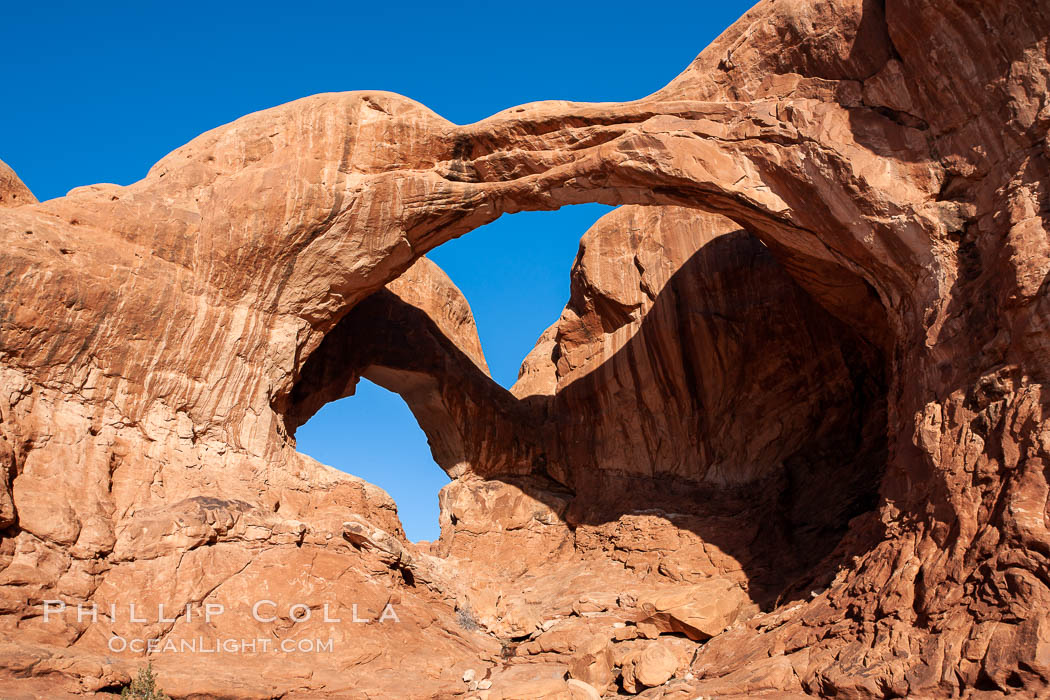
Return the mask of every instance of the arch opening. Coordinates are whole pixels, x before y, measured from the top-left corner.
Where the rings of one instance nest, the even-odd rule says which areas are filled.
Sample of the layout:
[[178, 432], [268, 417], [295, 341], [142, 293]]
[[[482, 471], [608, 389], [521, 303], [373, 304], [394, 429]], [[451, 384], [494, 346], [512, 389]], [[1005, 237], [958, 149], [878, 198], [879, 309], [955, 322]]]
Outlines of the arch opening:
[[436, 540], [438, 536], [438, 491], [450, 480], [434, 463], [427, 437], [405, 400], [396, 392], [362, 377], [357, 383], [352, 395], [327, 403], [296, 432], [297, 449], [317, 460], [358, 477], [385, 490], [397, 504], [399, 517], [406, 535], [410, 541]]
[[614, 207], [602, 203], [568, 205], [553, 211], [525, 211], [503, 215], [498, 219], [429, 252], [427, 256], [444, 270], [469, 302], [491, 377], [507, 390], [517, 381], [522, 362], [543, 332], [556, 321], [570, 296], [570, 275], [566, 272], [577, 253], [581, 236]]
[[[673, 527], [727, 552], [752, 581], [756, 597], [770, 603], [789, 588], [822, 578], [829, 567], [818, 566], [840, 546], [853, 518], [875, 508], [886, 460], [886, 376], [883, 349], [822, 306], [796, 278], [795, 271], [751, 232], [721, 216], [681, 207], [623, 207], [600, 219], [582, 239], [572, 270], [569, 304], [522, 364], [522, 377], [509, 391], [490, 378], [465, 299], [436, 265], [424, 257], [400, 278], [358, 304], [333, 328], [305, 364], [287, 415], [293, 429], [325, 404], [351, 392], [361, 376], [401, 395], [428, 439], [434, 460], [458, 485], [502, 482], [554, 507], [577, 536], [601, 538], [610, 525], [645, 510], [683, 517]], [[443, 519], [442, 551], [453, 552], [458, 517]], [[696, 574], [706, 565], [687, 555], [677, 563]], [[456, 504], [485, 501], [459, 495]]]

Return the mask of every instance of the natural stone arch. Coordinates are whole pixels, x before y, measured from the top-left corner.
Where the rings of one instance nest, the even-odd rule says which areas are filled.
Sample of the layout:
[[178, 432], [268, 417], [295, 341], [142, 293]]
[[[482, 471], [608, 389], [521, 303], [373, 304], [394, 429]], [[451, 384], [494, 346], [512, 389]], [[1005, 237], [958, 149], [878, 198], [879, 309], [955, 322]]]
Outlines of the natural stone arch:
[[[455, 127], [413, 102], [379, 92], [319, 96], [245, 118], [203, 136], [164, 159], [139, 184], [83, 188], [62, 199], [10, 208], [0, 220], [7, 276], [2, 281], [4, 376], [3, 408], [18, 515], [1, 515], [61, 560], [67, 549], [102, 555], [129, 543], [116, 537], [113, 523], [151, 498], [154, 479], [119, 478], [133, 461], [172, 482], [225, 489], [233, 497], [261, 503], [279, 491], [283, 512], [307, 511], [310, 488], [349, 488], [289, 449], [279, 420], [299, 372], [340, 318], [439, 243], [507, 212], [587, 201], [698, 206], [717, 211], [750, 228], [825, 308], [884, 342], [891, 363], [890, 464], [877, 534], [886, 540], [775, 632], [749, 631], [764, 652], [809, 645], [815, 661], [803, 671], [810, 688], [871, 694], [1046, 681], [1045, 663], [1026, 640], [1045, 638], [1047, 529], [1035, 514], [1045, 510], [1047, 194], [1045, 39], [1050, 22], [1041, 3], [858, 1], [821, 5], [762, 2], [664, 90], [629, 105], [538, 104], [515, 109], [471, 126]], [[182, 466], [208, 465], [203, 477], [172, 469], [149, 454], [165, 450]], [[715, 642], [705, 652], [730, 669], [745, 662]], [[42, 516], [50, 499], [79, 494], [51, 523]], [[913, 666], [903, 669], [890, 639], [910, 639]], [[77, 428], [55, 441], [49, 430], [62, 424]], [[807, 630], [842, 630], [829, 637], [812, 638]], [[869, 309], [886, 309], [886, 329]], [[101, 489], [117, 473], [115, 496]], [[78, 444], [71, 434], [104, 437]]]

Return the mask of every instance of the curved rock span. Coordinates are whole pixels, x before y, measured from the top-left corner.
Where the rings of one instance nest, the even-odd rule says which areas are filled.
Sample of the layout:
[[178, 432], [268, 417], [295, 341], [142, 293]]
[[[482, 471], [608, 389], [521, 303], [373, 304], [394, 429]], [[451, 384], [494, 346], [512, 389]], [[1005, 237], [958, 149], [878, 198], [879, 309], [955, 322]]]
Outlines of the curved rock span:
[[[39, 203], [5, 165], [0, 170], [0, 693], [14, 697], [119, 691], [149, 659], [172, 697], [400, 697], [549, 698], [813, 695], [862, 698], [1039, 695], [1050, 688], [1050, 584], [1048, 370], [1050, 366], [1049, 7], [1034, 0], [765, 0], [746, 14], [664, 89], [635, 103], [534, 103], [459, 127], [406, 98], [377, 91], [319, 95], [244, 117], [174, 150], [132, 186], [94, 185]], [[510, 392], [490, 380], [467, 302], [425, 252], [506, 213], [593, 201], [621, 205], [582, 236], [567, 307], [530, 352]], [[409, 544], [386, 493], [295, 452], [294, 431], [326, 403], [352, 394], [362, 376], [403, 395], [452, 481], [441, 493], [441, 540]]]

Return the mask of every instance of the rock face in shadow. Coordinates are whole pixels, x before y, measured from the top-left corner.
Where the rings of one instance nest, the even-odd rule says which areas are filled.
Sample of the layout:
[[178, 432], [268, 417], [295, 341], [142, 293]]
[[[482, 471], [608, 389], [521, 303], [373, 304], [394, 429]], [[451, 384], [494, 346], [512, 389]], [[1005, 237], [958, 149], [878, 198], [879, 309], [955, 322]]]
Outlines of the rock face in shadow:
[[[882, 697], [1044, 692], [1050, 679], [1047, 370], [1050, 366], [1048, 8], [1041, 2], [952, 0], [767, 0], [756, 5], [663, 90], [630, 104], [533, 103], [458, 127], [410, 100], [380, 91], [319, 95], [244, 117], [170, 153], [132, 186], [94, 185], [39, 204], [5, 167], [0, 179], [0, 689], [5, 693], [71, 692], [119, 687], [145, 658], [110, 648], [112, 638], [336, 638], [341, 653], [302, 661], [259, 654], [154, 657], [173, 696], [229, 696], [554, 697], [661, 682], [654, 696], [793, 694]], [[583, 243], [568, 309], [531, 354], [513, 394], [487, 378], [465, 303], [423, 254], [505, 213], [588, 201], [632, 205], [602, 222]], [[325, 402], [349, 394], [360, 375], [401, 392], [430, 436], [437, 462], [455, 479], [442, 493], [443, 539], [425, 549], [404, 542], [393, 504], [382, 491], [295, 453], [293, 431]], [[677, 586], [747, 593], [739, 605], [671, 606], [656, 619], [646, 601], [671, 600]], [[355, 602], [372, 624], [323, 622], [324, 603], [351, 620]], [[121, 606], [115, 621], [77, 615], [76, 605]], [[666, 633], [685, 626], [722, 630], [703, 643]], [[248, 610], [260, 598], [277, 603], [277, 620], [260, 622]], [[129, 601], [150, 611], [147, 624], [124, 617]], [[285, 606], [300, 602], [314, 614], [298, 624]], [[190, 612], [174, 620], [156, 613], [190, 603]], [[378, 619], [388, 604], [399, 608], [400, 623]], [[225, 606], [224, 618], [203, 619], [208, 604]]]
[[[526, 363], [525, 374], [515, 393], [528, 391], [530, 372], [557, 378], [549, 408], [556, 442], [554, 463], [570, 472], [559, 477], [577, 494], [567, 515], [582, 536], [612, 548], [621, 537], [609, 524], [621, 515], [650, 510], [677, 515], [672, 529], [692, 531], [701, 538], [690, 545], [681, 543], [673, 554], [647, 554], [653, 570], [663, 566], [685, 574], [704, 570], [704, 544], [720, 546], [740, 560], [753, 559], [745, 568], [751, 584], [776, 599], [786, 582], [809, 571], [834, 547], [850, 518], [874, 508], [878, 481], [885, 463], [885, 387], [881, 352], [814, 303], [754, 236], [723, 218], [677, 207], [624, 207], [601, 219], [584, 238], [572, 273], [572, 297], [560, 320], [547, 332], [555, 340], [549, 351], [543, 341]], [[640, 528], [657, 541], [652, 526]]]
[[[682, 207], [626, 207], [606, 215], [584, 236], [572, 272], [571, 298], [559, 321], [543, 334], [511, 392], [520, 400], [516, 411], [492, 412], [494, 388], [482, 378], [469, 382], [453, 372], [455, 392], [444, 394], [448, 414], [463, 415], [471, 405], [485, 408], [467, 421], [461, 434], [478, 436], [469, 471], [443, 490], [441, 555], [486, 564], [471, 576], [478, 593], [494, 584], [490, 553], [499, 552], [498, 562], [544, 566], [565, 556], [612, 559], [644, 579], [689, 583], [717, 575], [747, 586], [753, 599], [767, 607], [808, 583], [821, 588], [846, 553], [822, 562], [839, 544], [851, 519], [874, 509], [886, 454], [884, 361], [880, 351], [814, 303], [755, 237], [723, 217]], [[489, 459], [484, 446], [506, 442], [503, 415], [515, 415], [514, 444], [532, 451], [513, 466], [534, 465], [530, 476]], [[374, 337], [388, 315], [368, 311], [361, 337]], [[378, 343], [391, 348], [420, 347], [406, 338], [384, 336]], [[442, 437], [430, 436], [440, 463]], [[420, 417], [410, 393], [404, 396]]]

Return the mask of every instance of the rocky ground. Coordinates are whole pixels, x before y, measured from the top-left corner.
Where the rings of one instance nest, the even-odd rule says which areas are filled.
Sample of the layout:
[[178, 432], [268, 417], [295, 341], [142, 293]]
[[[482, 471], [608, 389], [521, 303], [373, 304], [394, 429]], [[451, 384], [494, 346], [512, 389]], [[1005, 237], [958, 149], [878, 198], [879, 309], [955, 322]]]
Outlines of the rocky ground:
[[[401, 96], [376, 91], [318, 95], [245, 117], [203, 135], [160, 160], [140, 183], [84, 187], [41, 203], [0, 163], [0, 697], [25, 698], [117, 693], [148, 660], [142, 650], [114, 649], [114, 639], [157, 639], [151, 661], [173, 698], [395, 698], [794, 697], [1038, 697], [1050, 690], [1050, 427], [1044, 386], [1050, 366], [1050, 90], [1050, 7], [1034, 0], [764, 0], [747, 13], [662, 91], [630, 104], [533, 103], [460, 127]], [[591, 201], [622, 205], [583, 235], [565, 311], [538, 341], [510, 392], [490, 379], [467, 302], [425, 252], [506, 213]], [[352, 394], [361, 376], [402, 394], [429, 438], [436, 463], [454, 479], [441, 493], [441, 538], [435, 543], [407, 543], [391, 499], [380, 489], [296, 453], [294, 431], [326, 403]], [[166, 645], [234, 639], [333, 645], [331, 649], [166, 652]]]

